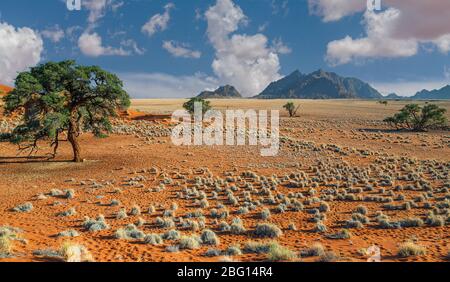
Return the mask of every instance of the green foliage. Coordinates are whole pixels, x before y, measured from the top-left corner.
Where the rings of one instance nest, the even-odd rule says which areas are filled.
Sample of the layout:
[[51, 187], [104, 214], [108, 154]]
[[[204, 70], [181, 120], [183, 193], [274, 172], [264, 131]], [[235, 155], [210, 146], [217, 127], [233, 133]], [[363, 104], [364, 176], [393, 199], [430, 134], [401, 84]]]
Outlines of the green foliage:
[[446, 126], [447, 122], [445, 115], [447, 109], [440, 108], [436, 105], [432, 104], [428, 104], [422, 107], [416, 104], [408, 104], [398, 113], [391, 117], [385, 118], [387, 119], [383, 120], [393, 127], [397, 129], [405, 129], [415, 131], [425, 131], [429, 129], [436, 128], [441, 128]]
[[20, 73], [15, 80], [15, 89], [3, 98], [5, 105], [5, 114], [10, 114], [14, 112], [24, 112], [23, 122], [12, 131], [8, 139], [19, 146], [21, 150], [30, 149], [30, 154], [38, 149], [37, 142], [41, 140], [50, 140], [56, 156], [60, 134], [67, 131], [68, 139], [74, 150], [74, 161], [81, 161], [79, 145], [76, 138], [83, 132], [91, 132], [98, 137], [104, 137], [106, 133], [111, 132], [111, 125], [109, 117], [116, 116], [117, 110], [129, 107], [130, 101], [128, 94], [123, 90], [123, 83], [118, 77], [96, 66], [81, 66], [72, 61], [64, 61], [60, 62], [50, 62], [36, 66], [28, 71]]
[[195, 103], [199, 103], [201, 104], [202, 114], [204, 114], [209, 110], [211, 109], [210, 102], [198, 97], [193, 97], [195, 98], [192, 98], [188, 101], [183, 104], [183, 108], [187, 110], [190, 114], [194, 114], [194, 110]]
[[289, 102], [287, 103], [282, 107], [288, 111], [290, 117], [294, 117], [296, 114], [300, 106], [296, 107], [295, 108], [295, 104], [293, 102]]

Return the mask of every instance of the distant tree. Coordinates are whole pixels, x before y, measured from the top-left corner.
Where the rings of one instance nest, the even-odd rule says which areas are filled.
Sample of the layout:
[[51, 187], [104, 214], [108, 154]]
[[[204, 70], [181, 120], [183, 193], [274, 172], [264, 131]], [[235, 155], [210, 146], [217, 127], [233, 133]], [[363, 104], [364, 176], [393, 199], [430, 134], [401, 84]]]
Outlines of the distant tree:
[[295, 117], [297, 112], [300, 107], [300, 105], [296, 107], [295, 108], [295, 104], [293, 102], [289, 102], [287, 103], [282, 107], [285, 108], [288, 112], [290, 117]]
[[210, 102], [201, 98], [197, 97], [193, 97], [195, 98], [191, 98], [190, 100], [183, 104], [183, 108], [187, 110], [190, 114], [194, 114], [194, 110], [195, 103], [200, 103], [202, 107], [202, 114], [204, 114], [209, 110], [211, 109]]
[[[97, 137], [105, 137], [107, 133], [111, 131], [111, 125], [109, 117], [116, 116], [119, 109], [123, 110], [129, 107], [130, 103], [129, 95], [123, 89], [123, 83], [118, 77], [96, 66], [81, 66], [72, 61], [64, 61], [60, 62], [49, 62], [30, 69], [30, 71], [20, 73], [15, 80], [15, 89], [3, 98], [5, 105], [5, 114], [10, 114], [14, 112], [23, 112], [23, 122], [9, 134], [9, 141], [19, 145], [20, 150], [30, 149], [30, 154], [38, 150], [38, 140], [50, 140], [53, 148], [53, 156], [55, 158], [60, 141], [69, 141], [73, 150], [73, 161], [78, 162], [82, 161], [80, 145], [78, 139], [82, 132], [91, 132]], [[62, 133], [67, 133], [67, 140], [59, 140]]]
[[447, 109], [440, 108], [436, 105], [432, 104], [427, 104], [422, 107], [416, 104], [408, 104], [398, 113], [391, 117], [386, 118], [384, 121], [394, 127], [398, 129], [405, 129], [415, 131], [425, 131], [431, 128], [437, 128], [444, 127], [447, 122], [445, 115]]
[[381, 100], [377, 103], [387, 106], [388, 105], [388, 101], [384, 100]]

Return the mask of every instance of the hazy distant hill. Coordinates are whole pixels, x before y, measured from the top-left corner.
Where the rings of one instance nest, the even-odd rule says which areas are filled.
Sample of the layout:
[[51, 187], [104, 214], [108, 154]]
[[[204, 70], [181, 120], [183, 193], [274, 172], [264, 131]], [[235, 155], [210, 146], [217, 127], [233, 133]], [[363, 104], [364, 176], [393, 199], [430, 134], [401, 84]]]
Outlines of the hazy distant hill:
[[416, 99], [429, 100], [429, 99], [446, 100], [450, 99], [450, 85], [448, 85], [440, 89], [431, 91], [427, 90], [423, 90], [416, 93], [416, 95], [412, 97], [412, 99]]
[[225, 99], [238, 98], [242, 98], [241, 94], [232, 86], [228, 85], [221, 87], [214, 91], [205, 91], [201, 93], [197, 96], [198, 98], [207, 99]]
[[272, 83], [260, 94], [255, 97], [261, 99], [358, 99], [380, 99], [384, 97], [375, 89], [368, 84], [356, 78], [344, 78], [332, 72], [327, 72], [320, 70], [307, 75], [300, 73], [298, 70], [278, 81]]
[[404, 99], [405, 97], [400, 96], [395, 93], [391, 93], [384, 97], [386, 99], [396, 100], [400, 99]]

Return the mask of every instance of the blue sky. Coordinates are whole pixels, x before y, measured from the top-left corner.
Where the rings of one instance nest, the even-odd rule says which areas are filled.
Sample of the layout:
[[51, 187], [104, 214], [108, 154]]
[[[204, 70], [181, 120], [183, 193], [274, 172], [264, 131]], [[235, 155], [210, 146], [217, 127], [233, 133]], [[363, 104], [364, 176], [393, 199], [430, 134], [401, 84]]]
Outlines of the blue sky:
[[[268, 83], [297, 69], [307, 74], [320, 68], [346, 76], [355, 76], [370, 83], [384, 93], [395, 92], [404, 95], [411, 95], [424, 88], [439, 88], [450, 82], [449, 31], [436, 26], [434, 34], [423, 34], [424, 26], [404, 28], [401, 21], [413, 21], [404, 13], [397, 19], [395, 13], [386, 13], [395, 10], [402, 12], [402, 5], [390, 0], [378, 14], [369, 15], [356, 0], [347, 0], [356, 4], [351, 7], [344, 7], [342, 11], [329, 7], [326, 0], [175, 0], [171, 1], [153, 0], [84, 0], [81, 11], [69, 11], [64, 0], [1, 0], [0, 5], [0, 33], [5, 30], [19, 39], [12, 42], [0, 43], [0, 59], [10, 63], [0, 70], [0, 83], [11, 84], [13, 74], [35, 64], [51, 60], [76, 59], [80, 64], [99, 65], [108, 70], [119, 74], [124, 81], [127, 89], [134, 97], [190, 97], [205, 89], [210, 89], [225, 83], [233, 84], [247, 96], [258, 94]], [[375, 41], [376, 35], [370, 29], [372, 17], [382, 16], [399, 26], [399, 32], [385, 34]], [[383, 52], [370, 49], [380, 44]], [[30, 46], [27, 51], [20, 48], [24, 45]], [[433, 14], [438, 18], [447, 14]], [[15, 46], [21, 40], [26, 43]], [[442, 19], [442, 25], [449, 23]]]

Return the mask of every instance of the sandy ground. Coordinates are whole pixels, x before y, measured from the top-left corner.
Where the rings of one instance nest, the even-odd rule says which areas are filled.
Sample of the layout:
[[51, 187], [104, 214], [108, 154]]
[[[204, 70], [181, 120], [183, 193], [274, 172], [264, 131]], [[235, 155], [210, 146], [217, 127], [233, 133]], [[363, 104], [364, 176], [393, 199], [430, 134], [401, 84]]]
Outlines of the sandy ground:
[[[282, 117], [280, 134], [285, 138], [279, 156], [261, 158], [258, 147], [174, 146], [168, 137], [144, 136], [140, 134], [114, 134], [106, 139], [96, 139], [88, 134], [82, 136], [81, 141], [85, 162], [80, 164], [70, 163], [71, 153], [68, 144], [63, 144], [56, 160], [46, 161], [17, 158], [17, 146], [0, 142], [0, 226], [10, 226], [22, 229], [19, 235], [23, 240], [13, 240], [13, 255], [0, 261], [51, 261], [51, 258], [34, 255], [35, 250], [57, 249], [66, 241], [81, 243], [90, 251], [96, 261], [218, 261], [220, 257], [205, 257], [207, 249], [225, 250], [229, 245], [240, 244], [242, 248], [247, 241], [268, 241], [256, 237], [253, 233], [258, 223], [269, 222], [278, 226], [284, 234], [275, 239], [281, 245], [297, 253], [317, 243], [339, 255], [342, 261], [366, 261], [368, 257], [360, 251], [375, 244], [381, 248], [381, 260], [386, 261], [445, 261], [450, 247], [450, 225], [411, 227], [396, 229], [380, 229], [374, 214], [380, 210], [393, 221], [416, 217], [425, 220], [430, 210], [423, 205], [426, 201], [435, 207], [450, 195], [442, 188], [449, 182], [450, 136], [448, 132], [413, 133], [391, 131], [379, 120], [399, 110], [405, 102], [389, 102], [388, 106], [380, 105], [373, 101], [295, 101], [302, 104], [299, 117], [293, 118]], [[179, 197], [194, 186], [195, 177], [221, 179], [240, 176], [244, 171], [253, 171], [257, 176], [270, 178], [275, 174], [280, 180], [272, 194], [286, 196], [290, 193], [303, 193], [304, 211], [294, 211], [289, 208], [283, 213], [277, 213], [276, 208], [282, 201], [277, 198], [275, 204], [262, 203], [247, 214], [235, 214], [243, 206], [245, 186], [250, 184], [256, 189], [251, 192], [252, 201], [260, 198], [262, 180], [245, 177], [233, 184], [240, 188], [233, 193], [239, 198], [239, 206], [230, 205], [223, 189], [216, 199], [211, 199], [212, 188], [200, 185], [199, 189], [206, 193], [210, 207], [201, 209], [204, 215], [206, 228], [215, 231], [220, 241], [218, 246], [202, 246], [198, 249], [167, 252], [165, 247], [175, 245], [177, 241], [165, 240], [162, 245], [143, 244], [141, 239], [115, 239], [115, 231], [142, 218], [148, 223], [138, 229], [146, 233], [161, 234], [170, 229], [158, 227], [154, 221], [175, 202], [178, 206], [174, 217], [186, 217], [188, 213], [200, 209], [194, 198]], [[334, 179], [318, 183], [314, 197], [327, 201], [330, 208], [323, 222], [328, 227], [325, 233], [312, 232], [316, 226], [310, 213], [320, 203], [308, 203], [311, 181], [302, 188], [291, 188], [288, 180], [289, 174], [303, 174], [310, 181], [320, 172], [332, 178], [336, 176], [341, 167], [354, 170], [367, 169], [370, 178], [381, 179], [381, 173], [406, 175], [411, 171], [420, 172], [434, 194], [425, 201], [418, 201], [417, 206], [407, 210], [387, 210], [384, 203], [365, 200], [352, 201], [326, 198], [333, 184], [345, 182]], [[400, 205], [428, 192], [421, 186], [415, 190], [395, 190], [396, 185], [415, 185], [416, 181], [394, 179], [392, 185], [385, 187], [378, 186], [372, 191], [355, 192], [357, 196], [393, 197], [391, 204]], [[229, 211], [228, 224], [235, 217], [240, 217], [247, 231], [238, 235], [221, 231], [209, 212], [221, 202]], [[328, 239], [327, 235], [339, 232], [359, 204], [367, 207], [369, 222], [359, 229], [349, 228], [352, 235], [350, 239]], [[134, 100], [133, 109], [159, 114], [166, 114], [180, 107], [182, 100]], [[282, 101], [225, 100], [212, 102], [213, 107], [221, 109], [233, 108], [280, 109]], [[426, 249], [426, 254], [402, 258], [397, 255], [399, 244], [412, 240]], [[94, 217], [103, 214], [110, 229], [90, 233], [83, 226], [84, 216]], [[116, 219], [117, 212], [124, 207], [129, 213], [132, 205], [138, 205], [143, 213], [138, 216], [129, 215], [127, 219]], [[73, 189], [76, 197], [68, 199], [48, 195], [51, 189]], [[244, 254], [232, 257], [238, 261], [260, 261], [266, 259], [266, 254]], [[34, 208], [28, 213], [12, 212], [11, 208], [30, 201]], [[57, 233], [69, 229], [77, 230], [81, 236], [75, 238], [55, 237]], [[271, 209], [271, 217], [265, 221], [258, 217], [263, 207]], [[157, 121], [140, 121], [159, 128], [166, 128], [168, 123]], [[165, 177], [173, 180], [161, 191], [154, 190]], [[61, 218], [58, 214], [73, 207], [76, 211], [75, 215]], [[177, 223], [177, 229], [184, 235], [202, 233], [186, 229]], [[294, 260], [315, 261], [318, 257], [294, 258]], [[120, 200], [120, 206], [109, 206], [112, 199]], [[151, 215], [147, 211], [152, 204], [157, 208]], [[48, 153], [45, 143], [38, 155]], [[287, 230], [290, 223], [296, 224], [297, 230]], [[450, 109], [450, 102], [438, 102], [442, 106]], [[38, 194], [47, 194], [46, 199], [37, 200]], [[353, 188], [364, 188], [366, 184], [356, 183]], [[405, 199], [395, 199], [401, 193]], [[132, 184], [131, 178], [139, 179]]]

